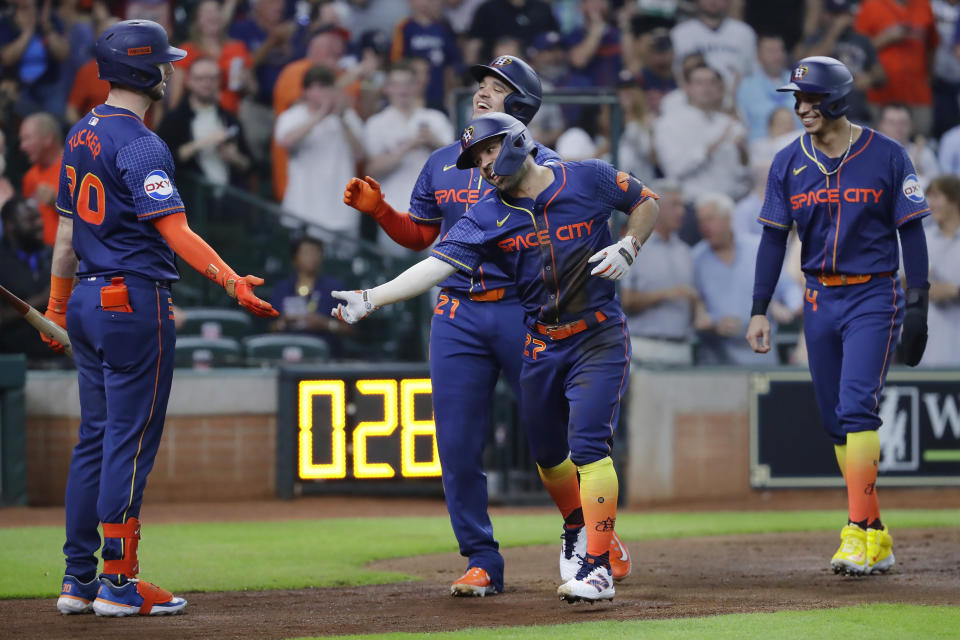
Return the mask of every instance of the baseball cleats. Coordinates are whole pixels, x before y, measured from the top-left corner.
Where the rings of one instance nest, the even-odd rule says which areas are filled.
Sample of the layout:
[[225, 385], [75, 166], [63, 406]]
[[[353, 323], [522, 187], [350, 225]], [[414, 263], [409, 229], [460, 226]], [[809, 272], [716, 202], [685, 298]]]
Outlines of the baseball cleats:
[[895, 563], [895, 558], [892, 549], [893, 539], [885, 525], [882, 529], [876, 529], [868, 528], [866, 534], [866, 544], [868, 565], [866, 573], [881, 573], [890, 569]]
[[613, 579], [617, 582], [621, 581], [631, 574], [632, 564], [629, 552], [624, 543], [614, 531], [612, 534], [609, 553], [610, 566]]
[[495, 595], [497, 591], [490, 578], [486, 570], [478, 567], [473, 567], [468, 569], [466, 573], [454, 582], [451, 587], [451, 595], [455, 597], [483, 597], [486, 595]]
[[57, 609], [61, 614], [66, 615], [88, 613], [92, 611], [93, 602], [97, 595], [100, 585], [99, 579], [95, 577], [87, 583], [83, 583], [73, 576], [65, 575], [63, 579], [61, 594], [57, 602]]
[[574, 578], [580, 569], [583, 558], [586, 554], [587, 543], [585, 525], [574, 528], [563, 527], [563, 532], [561, 536], [562, 543], [559, 562], [561, 581], [566, 582]]
[[100, 580], [101, 586], [92, 606], [97, 616], [119, 617], [134, 615], [169, 615], [182, 613], [187, 603], [185, 599], [173, 596], [170, 592], [148, 582], [137, 579], [130, 579], [121, 586], [115, 586], [109, 579]]
[[572, 604], [581, 601], [592, 603], [604, 600], [613, 600], [615, 593], [613, 578], [608, 560], [608, 552], [600, 556], [585, 555], [581, 562], [580, 568], [574, 577], [560, 586], [557, 592], [560, 599]]
[[841, 530], [841, 545], [831, 560], [831, 566], [835, 573], [860, 576], [868, 573], [867, 548], [867, 532], [856, 524], [848, 524]]

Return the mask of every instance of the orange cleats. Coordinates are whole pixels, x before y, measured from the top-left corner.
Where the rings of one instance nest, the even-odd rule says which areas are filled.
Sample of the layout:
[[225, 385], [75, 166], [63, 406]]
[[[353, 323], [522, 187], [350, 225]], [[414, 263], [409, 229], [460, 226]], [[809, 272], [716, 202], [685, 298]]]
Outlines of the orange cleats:
[[465, 574], [454, 582], [451, 587], [451, 595], [455, 597], [481, 597], [498, 593], [485, 569], [474, 567], [467, 570]]
[[614, 580], [618, 582], [626, 578], [630, 573], [632, 568], [632, 564], [629, 552], [624, 543], [614, 531], [612, 535], [609, 550], [609, 558], [612, 576]]

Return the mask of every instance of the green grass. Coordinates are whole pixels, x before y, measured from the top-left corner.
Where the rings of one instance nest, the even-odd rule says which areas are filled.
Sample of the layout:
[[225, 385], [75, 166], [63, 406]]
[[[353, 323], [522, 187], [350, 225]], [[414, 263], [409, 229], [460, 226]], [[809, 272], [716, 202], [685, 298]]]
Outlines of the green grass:
[[960, 626], [960, 607], [880, 604], [870, 604], [842, 608], [805, 611], [782, 611], [774, 613], [743, 614], [663, 620], [582, 623], [551, 626], [510, 627], [494, 629], [470, 629], [439, 633], [401, 633], [337, 636], [337, 640], [409, 640], [413, 638], [471, 640], [530, 640], [544, 638], [555, 640], [619, 640], [623, 638], [669, 640], [732, 640], [766, 638], [781, 640], [808, 640], [812, 638], [875, 638], [885, 640], [947, 639], [957, 637]]
[[[266, 522], [145, 525], [140, 550], [142, 576], [176, 592], [279, 589], [388, 583], [416, 578], [363, 568], [372, 560], [435, 553], [456, 552], [455, 540], [446, 517], [408, 518], [355, 518]], [[790, 512], [742, 512], [623, 514], [617, 519], [617, 532], [626, 540], [795, 531], [837, 530], [846, 515], [840, 511], [794, 511]], [[59, 527], [0, 528], [0, 598], [50, 597], [59, 593], [62, 566], [63, 530]], [[555, 544], [561, 519], [553, 514], [537, 515], [508, 515], [494, 518], [495, 533], [503, 546]], [[885, 510], [884, 519], [894, 529], [926, 527], [960, 527], [960, 510]]]

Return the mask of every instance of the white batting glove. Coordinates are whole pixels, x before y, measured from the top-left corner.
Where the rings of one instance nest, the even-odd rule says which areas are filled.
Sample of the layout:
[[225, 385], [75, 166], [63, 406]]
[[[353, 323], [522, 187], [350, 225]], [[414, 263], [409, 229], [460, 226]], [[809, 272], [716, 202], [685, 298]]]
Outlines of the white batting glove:
[[589, 258], [588, 263], [601, 262], [591, 271], [591, 275], [614, 281], [620, 280], [628, 272], [641, 248], [640, 242], [633, 235], [626, 235], [618, 242], [603, 249]]
[[331, 316], [349, 324], [354, 324], [363, 319], [379, 308], [368, 300], [368, 290], [355, 290], [351, 291], [331, 291], [332, 297], [345, 301], [345, 303], [340, 303], [331, 312]]

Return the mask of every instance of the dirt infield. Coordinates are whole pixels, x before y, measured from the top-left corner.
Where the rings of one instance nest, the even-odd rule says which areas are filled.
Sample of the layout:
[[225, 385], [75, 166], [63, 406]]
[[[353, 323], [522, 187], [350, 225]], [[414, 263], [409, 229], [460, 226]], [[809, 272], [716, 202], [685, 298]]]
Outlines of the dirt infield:
[[[219, 638], [250, 639], [397, 631], [418, 632], [604, 620], [652, 619], [829, 607], [878, 602], [960, 605], [960, 529], [894, 530], [897, 565], [889, 574], [858, 579], [835, 576], [826, 566], [839, 541], [837, 533], [775, 534], [634, 542], [629, 544], [634, 560], [634, 574], [618, 585], [615, 602], [598, 605], [568, 605], [556, 600], [558, 545], [506, 549], [506, 593], [483, 599], [455, 599], [448, 596], [449, 583], [463, 571], [464, 559], [452, 554], [388, 560], [376, 563], [374, 567], [419, 576], [419, 582], [363, 587], [250, 592], [184, 593], [189, 602], [186, 615], [168, 618], [103, 619], [92, 616], [63, 617], [56, 613], [53, 599], [0, 601], [0, 626], [3, 637], [90, 638], [137, 636], [150, 639]], [[151, 507], [150, 521], [187, 521], [226, 517], [233, 510], [215, 505]], [[324, 499], [303, 513], [304, 503], [275, 503], [273, 511], [257, 510], [259, 518], [322, 517], [321, 511], [343, 516], [345, 503]], [[0, 527], [22, 524], [53, 524], [58, 510], [0, 510]], [[398, 512], [407, 515], [444, 515], [442, 502], [399, 502]], [[908, 506], [928, 506], [921, 493], [911, 493]], [[818, 496], [819, 508], [835, 508], [826, 503]], [[377, 515], [390, 515], [381, 502]], [[350, 515], [360, 515], [353, 500]]]

